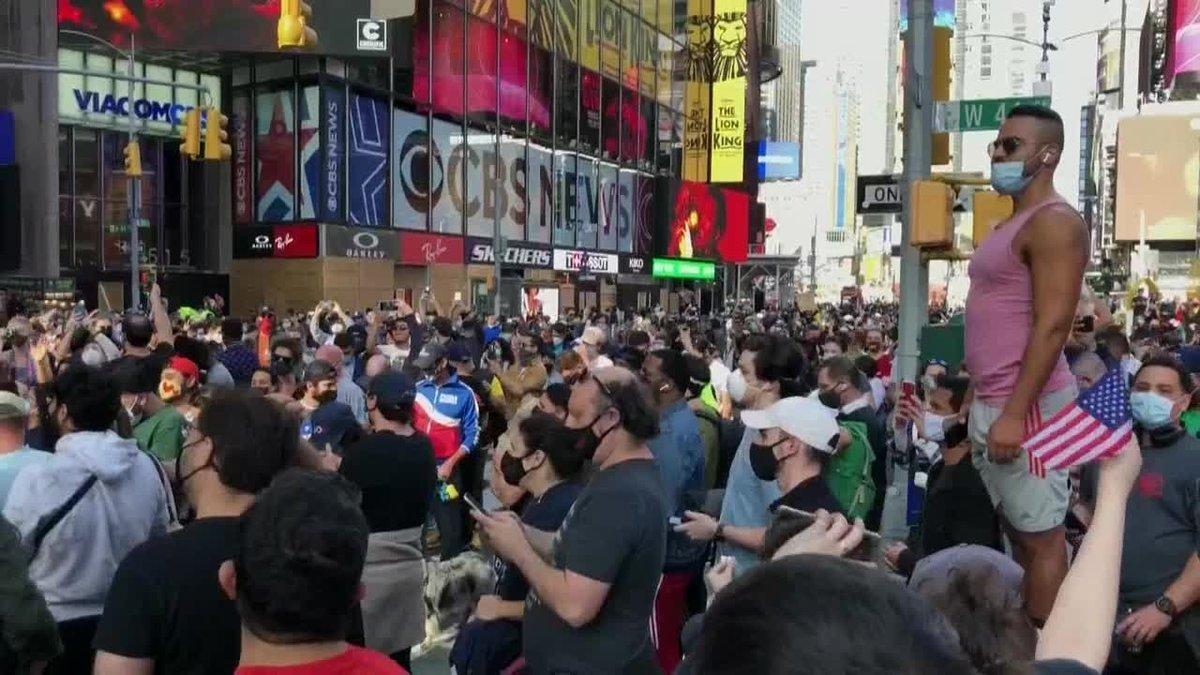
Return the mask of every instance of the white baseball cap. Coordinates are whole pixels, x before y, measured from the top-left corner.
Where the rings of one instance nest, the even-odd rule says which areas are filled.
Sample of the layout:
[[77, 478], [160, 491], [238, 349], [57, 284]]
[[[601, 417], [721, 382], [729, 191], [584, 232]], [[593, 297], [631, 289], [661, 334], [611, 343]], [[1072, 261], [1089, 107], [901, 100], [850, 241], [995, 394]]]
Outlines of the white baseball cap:
[[30, 407], [27, 401], [18, 395], [8, 391], [0, 391], [0, 419], [16, 419], [28, 417], [30, 413]]
[[600, 346], [604, 345], [606, 341], [606, 337], [602, 329], [595, 326], [584, 328], [579, 342], [591, 346]]
[[816, 401], [802, 397], [789, 397], [780, 400], [764, 410], [746, 410], [741, 413], [741, 419], [748, 428], [759, 430], [778, 428], [815, 449], [831, 454], [835, 452], [840, 432], [833, 411]]

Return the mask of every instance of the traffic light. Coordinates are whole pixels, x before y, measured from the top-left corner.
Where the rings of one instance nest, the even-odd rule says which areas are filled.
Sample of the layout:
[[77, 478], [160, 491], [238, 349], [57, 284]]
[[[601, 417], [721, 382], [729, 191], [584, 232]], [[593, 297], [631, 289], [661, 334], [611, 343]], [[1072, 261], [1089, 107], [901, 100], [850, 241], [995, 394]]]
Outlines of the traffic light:
[[295, 48], [308, 48], [315, 47], [318, 43], [318, 36], [315, 30], [310, 27], [312, 23], [312, 9], [310, 5], [302, 0], [281, 0], [280, 9], [280, 16], [277, 27], [278, 48], [282, 49]]
[[141, 177], [143, 173], [140, 155], [140, 147], [137, 141], [129, 141], [124, 148], [124, 153], [125, 173], [127, 177]]
[[915, 247], [936, 249], [952, 247], [954, 242], [954, 225], [953, 210], [955, 195], [953, 188], [941, 181], [914, 181], [910, 193], [910, 221], [912, 225], [910, 244]]
[[224, 161], [229, 160], [232, 154], [230, 145], [226, 142], [228, 138], [227, 130], [228, 118], [215, 107], [208, 107], [207, 112], [207, 123], [205, 137], [204, 159], [208, 161]]
[[[933, 49], [934, 55], [931, 81], [932, 89], [932, 101], [937, 102], [946, 102], [950, 100], [950, 89], [952, 68], [951, 47], [952, 29], [938, 25], [934, 30], [933, 43]], [[932, 145], [931, 164], [935, 166], [949, 164], [951, 160], [949, 133], [935, 133], [932, 137]]]
[[200, 153], [200, 112], [199, 108], [194, 108], [187, 112], [185, 118], [181, 134], [182, 138], [181, 153], [190, 159], [196, 159]]
[[973, 226], [972, 231], [973, 245], [977, 249], [990, 234], [998, 224], [1006, 220], [1012, 216], [1014, 209], [1012, 198], [990, 190], [982, 190], [975, 192], [973, 200]]

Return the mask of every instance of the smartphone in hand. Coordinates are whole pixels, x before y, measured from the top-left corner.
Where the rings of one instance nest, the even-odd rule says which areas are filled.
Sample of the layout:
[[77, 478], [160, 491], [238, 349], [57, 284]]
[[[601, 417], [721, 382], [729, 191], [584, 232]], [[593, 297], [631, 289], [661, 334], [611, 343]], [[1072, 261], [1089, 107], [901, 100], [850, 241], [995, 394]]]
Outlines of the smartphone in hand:
[[460, 494], [464, 501], [470, 509], [483, 515], [487, 515], [487, 511], [482, 508], [474, 499], [470, 494], [464, 492]]

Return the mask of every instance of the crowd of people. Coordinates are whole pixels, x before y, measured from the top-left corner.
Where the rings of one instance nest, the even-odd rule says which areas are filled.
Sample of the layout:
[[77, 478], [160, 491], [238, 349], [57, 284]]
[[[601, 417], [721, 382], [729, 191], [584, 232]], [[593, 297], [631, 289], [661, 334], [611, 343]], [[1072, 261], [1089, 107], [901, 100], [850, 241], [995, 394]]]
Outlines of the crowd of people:
[[[896, 306], [850, 303], [809, 312], [748, 307], [565, 311], [562, 316], [501, 317], [432, 301], [353, 313], [330, 301], [304, 313], [263, 308], [253, 319], [168, 306], [155, 286], [146, 313], [31, 312], [1, 302], [0, 400], [0, 671], [28, 673], [404, 673], [443, 611], [466, 595], [471, 609], [454, 621], [446, 671], [475, 675], [645, 673], [1199, 673], [1200, 519], [1200, 338], [1185, 318], [1199, 303], [1176, 307], [1141, 297], [1130, 331], [1115, 324], [1109, 303], [1083, 288], [1076, 217], [1053, 196], [1050, 175], [1062, 146], [1061, 122], [1039, 110], [1017, 109], [1004, 126], [995, 161], [1040, 164], [1011, 186], [1019, 211], [976, 253], [965, 317], [965, 359], [930, 353], [911, 377], [901, 378]], [[1127, 382], [1135, 432], [1122, 451], [1095, 464], [1035, 476], [1022, 448], [1033, 418], [1048, 419], [1112, 372]], [[485, 555], [484, 574], [451, 578]]]

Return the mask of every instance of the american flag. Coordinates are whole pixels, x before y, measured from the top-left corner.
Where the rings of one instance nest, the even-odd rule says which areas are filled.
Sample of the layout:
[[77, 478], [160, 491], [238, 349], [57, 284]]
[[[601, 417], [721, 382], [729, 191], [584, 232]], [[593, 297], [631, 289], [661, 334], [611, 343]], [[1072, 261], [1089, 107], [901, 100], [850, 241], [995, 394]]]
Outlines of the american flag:
[[1021, 445], [1028, 455], [1030, 472], [1044, 479], [1047, 470], [1062, 470], [1102, 458], [1114, 456], [1124, 448], [1132, 433], [1132, 421], [1126, 377], [1120, 367], [1110, 370], [1104, 377], [1075, 401], [1034, 430]]

